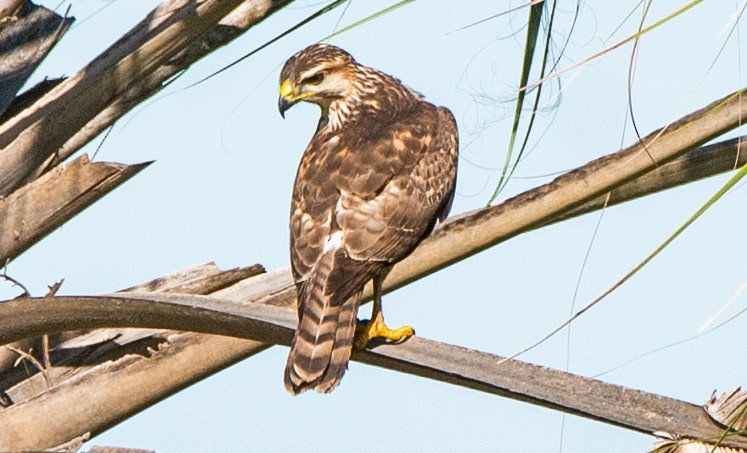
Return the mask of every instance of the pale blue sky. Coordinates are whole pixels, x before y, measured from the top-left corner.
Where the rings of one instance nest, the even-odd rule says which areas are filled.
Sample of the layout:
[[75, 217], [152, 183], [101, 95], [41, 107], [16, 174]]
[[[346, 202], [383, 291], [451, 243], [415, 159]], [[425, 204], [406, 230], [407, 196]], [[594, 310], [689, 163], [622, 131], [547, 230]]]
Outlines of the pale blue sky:
[[[276, 110], [278, 70], [288, 56], [334, 31], [341, 8], [216, 77], [186, 91], [182, 89], [244, 54], [321, 7], [316, 0], [298, 1], [230, 45], [199, 63], [161, 95], [118, 122], [96, 158], [100, 160], [130, 163], [156, 159], [155, 164], [61, 228], [11, 264], [8, 271], [40, 296], [48, 285], [64, 276], [63, 294], [93, 294], [110, 292], [212, 260], [223, 268], [262, 263], [269, 271], [288, 266], [287, 220], [290, 191], [300, 156], [316, 125], [319, 110], [311, 105], [296, 106], [283, 121]], [[415, 451], [559, 451], [562, 415], [544, 408], [354, 363], [334, 394], [290, 397], [281, 385], [287, 347], [275, 347], [187, 389], [95, 438], [91, 444], [149, 448], [162, 453], [221, 451], [339, 450], [374, 451], [382, 448]], [[422, 0], [331, 40], [364, 63], [392, 74], [454, 112], [460, 128], [462, 147], [454, 214], [486, 204], [505, 155], [523, 49], [527, 9], [452, 34], [448, 32], [521, 4], [517, 2]], [[513, 239], [385, 297], [386, 319], [393, 325], [412, 324], [421, 336], [507, 356], [539, 339], [567, 318], [578, 278], [599, 214], [592, 214]], [[742, 186], [721, 201], [640, 274], [574, 324], [569, 371], [594, 376], [653, 349], [690, 336], [746, 282], [743, 202]], [[643, 38], [632, 94], [638, 128], [645, 134], [744, 85], [736, 33], [709, 72], [741, 1], [706, 2]], [[540, 116], [531, 154], [525, 159], [501, 199], [550, 180], [545, 175], [571, 169], [636, 139], [626, 118], [629, 45], [562, 77], [562, 102]], [[670, 234], [729, 177], [720, 176], [606, 211], [581, 280], [576, 308], [587, 303], [622, 276]], [[743, 316], [712, 334], [643, 358], [601, 377], [608, 381], [701, 404], [715, 388], [722, 392], [744, 384], [745, 365], [732, 357], [747, 322]], [[72, 0], [71, 14], [79, 19], [33, 78], [73, 73], [141, 19], [157, 2]], [[609, 36], [638, 2], [585, 2], [561, 66], [565, 67], [633, 33], [640, 19], [640, 10], [609, 40]], [[567, 415], [562, 452], [642, 452], [651, 448], [654, 438]], [[532, 362], [564, 369], [566, 337], [564, 333], [522, 357]], [[354, 1], [341, 21], [343, 27], [393, 2]], [[558, 45], [570, 28], [575, 2], [562, 2], [555, 31]], [[660, 19], [687, 2], [655, 2], [646, 23]], [[744, 309], [747, 299], [741, 296], [720, 320]], [[0, 298], [17, 294], [8, 284], [0, 284]], [[557, 83], [547, 93], [555, 99]]]

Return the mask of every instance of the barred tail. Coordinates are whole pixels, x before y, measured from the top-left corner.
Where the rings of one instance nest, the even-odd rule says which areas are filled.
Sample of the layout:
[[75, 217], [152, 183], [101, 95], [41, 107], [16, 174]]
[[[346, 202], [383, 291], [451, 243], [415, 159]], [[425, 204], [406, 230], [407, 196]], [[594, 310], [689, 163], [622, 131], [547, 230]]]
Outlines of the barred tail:
[[299, 324], [292, 342], [285, 371], [284, 383], [287, 390], [294, 395], [312, 388], [324, 393], [330, 392], [337, 386], [345, 371], [352, 351], [356, 322], [356, 314], [360, 297], [358, 293], [349, 299], [341, 302], [331, 300], [331, 296], [325, 293], [333, 259], [330, 255], [329, 259], [322, 258], [316, 269], [315, 275], [308, 280], [299, 295]]

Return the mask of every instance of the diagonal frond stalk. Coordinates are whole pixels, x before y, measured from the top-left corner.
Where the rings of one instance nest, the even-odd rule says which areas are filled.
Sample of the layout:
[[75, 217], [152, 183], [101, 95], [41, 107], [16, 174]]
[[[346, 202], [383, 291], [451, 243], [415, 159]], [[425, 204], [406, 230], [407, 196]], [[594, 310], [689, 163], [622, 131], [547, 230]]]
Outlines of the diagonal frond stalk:
[[398, 288], [426, 274], [448, 266], [517, 235], [550, 223], [554, 218], [565, 216], [589, 202], [634, 180], [714, 138], [741, 125], [747, 114], [747, 104], [743, 88], [650, 134], [641, 142], [598, 159], [558, 177], [549, 183], [523, 193], [490, 208], [454, 217], [438, 228], [407, 258], [395, 266], [384, 284], [389, 289]]

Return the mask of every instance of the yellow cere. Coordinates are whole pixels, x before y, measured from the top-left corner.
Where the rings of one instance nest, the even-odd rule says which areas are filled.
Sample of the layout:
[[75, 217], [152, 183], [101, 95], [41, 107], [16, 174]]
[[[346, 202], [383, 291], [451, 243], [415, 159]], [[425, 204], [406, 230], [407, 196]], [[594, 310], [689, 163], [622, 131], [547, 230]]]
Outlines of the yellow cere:
[[290, 80], [286, 80], [284, 81], [283, 81], [280, 87], [280, 95], [285, 98], [288, 98], [292, 97], [294, 89]]

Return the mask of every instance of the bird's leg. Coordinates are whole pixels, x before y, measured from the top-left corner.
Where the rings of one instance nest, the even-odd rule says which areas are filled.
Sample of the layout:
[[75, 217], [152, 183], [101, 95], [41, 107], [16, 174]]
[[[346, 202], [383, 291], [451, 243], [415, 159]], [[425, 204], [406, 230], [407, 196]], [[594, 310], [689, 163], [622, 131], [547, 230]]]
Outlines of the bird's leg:
[[355, 347], [362, 350], [368, 343], [371, 339], [381, 338], [389, 342], [395, 343], [403, 341], [415, 334], [414, 329], [410, 326], [403, 326], [395, 329], [391, 329], [385, 325], [383, 316], [381, 298], [383, 281], [387, 273], [373, 278], [373, 307], [371, 320], [367, 320], [359, 321], [356, 328]]

